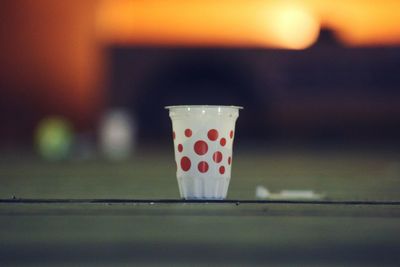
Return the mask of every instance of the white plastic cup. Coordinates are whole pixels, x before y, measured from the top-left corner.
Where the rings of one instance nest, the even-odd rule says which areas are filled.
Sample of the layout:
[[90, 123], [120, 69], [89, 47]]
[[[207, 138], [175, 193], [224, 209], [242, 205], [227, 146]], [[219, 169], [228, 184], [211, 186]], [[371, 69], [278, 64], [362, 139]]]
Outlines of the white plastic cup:
[[186, 105], [180, 106], [167, 106], [172, 123], [175, 155], [175, 159], [177, 167], [177, 178], [181, 197], [185, 199], [224, 199], [226, 197], [231, 176], [232, 156], [232, 148], [234, 139], [235, 127], [235, 123], [239, 114], [239, 110], [243, 107], [228, 106]]

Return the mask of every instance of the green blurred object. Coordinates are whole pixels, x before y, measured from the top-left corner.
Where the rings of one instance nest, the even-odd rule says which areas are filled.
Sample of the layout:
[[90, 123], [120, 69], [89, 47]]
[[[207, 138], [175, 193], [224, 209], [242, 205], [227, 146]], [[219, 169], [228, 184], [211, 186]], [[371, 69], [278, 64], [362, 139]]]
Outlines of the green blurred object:
[[73, 132], [72, 127], [68, 120], [62, 117], [52, 116], [43, 119], [38, 125], [36, 130], [35, 139], [35, 144], [38, 152], [44, 159], [53, 161], [58, 160], [66, 159], [70, 153], [73, 140]]

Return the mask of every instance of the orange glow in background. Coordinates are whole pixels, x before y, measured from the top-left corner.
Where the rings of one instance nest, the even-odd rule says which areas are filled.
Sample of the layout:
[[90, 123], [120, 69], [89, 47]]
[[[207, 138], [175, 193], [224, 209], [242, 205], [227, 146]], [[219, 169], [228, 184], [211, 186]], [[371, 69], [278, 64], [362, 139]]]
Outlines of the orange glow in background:
[[310, 46], [317, 40], [319, 31], [323, 26], [333, 29], [344, 44], [352, 46], [389, 45], [400, 45], [400, 1], [394, 0], [377, 1], [373, 0], [354, 0], [338, 1], [316, 0], [253, 0], [188, 1], [177, 0], [163, 1], [145, 0], [73, 0], [65, 1], [43, 0], [28, 1], [24, 0], [0, 1], [0, 14], [2, 26], [0, 30], [0, 98], [10, 99], [25, 109], [34, 110], [41, 110], [42, 114], [64, 114], [85, 125], [103, 109], [101, 107], [106, 100], [102, 90], [107, 78], [104, 48], [114, 45], [135, 45], [222, 46], [304, 49]]
[[306, 48], [316, 41], [320, 26], [327, 26], [338, 32], [339, 38], [346, 44], [351, 45], [400, 44], [400, 17], [397, 13], [400, 9], [400, 1], [389, 0], [385, 1], [362, 0], [334, 1], [302, 0], [294, 1], [278, 1], [274, 0], [258, 1], [147, 1], [112, 0], [102, 0], [98, 8], [96, 28], [99, 38], [106, 43], [127, 44], [170, 44], [190, 45], [255, 46], [274, 47], [298, 49]]

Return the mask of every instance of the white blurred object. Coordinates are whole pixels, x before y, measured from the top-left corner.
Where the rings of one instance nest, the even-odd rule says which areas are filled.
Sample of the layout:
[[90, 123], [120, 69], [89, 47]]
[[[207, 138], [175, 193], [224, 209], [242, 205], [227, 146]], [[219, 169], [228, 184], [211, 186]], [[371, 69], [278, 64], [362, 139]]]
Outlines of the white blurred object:
[[256, 198], [260, 199], [281, 200], [318, 200], [322, 199], [326, 196], [325, 195], [316, 193], [312, 190], [282, 190], [281, 192], [277, 193], [272, 193], [265, 188], [264, 186], [258, 185], [256, 188], [255, 194]]
[[100, 149], [103, 155], [107, 158], [111, 160], [124, 160], [130, 157], [133, 153], [135, 147], [136, 133], [136, 129], [133, 118], [126, 110], [122, 109], [115, 109], [106, 113], [103, 117], [100, 124], [99, 135]]
[[315, 191], [309, 190], [283, 190], [280, 192], [280, 196], [283, 198], [289, 199], [293, 198], [298, 199], [313, 199], [320, 195], [318, 195], [313, 192]]
[[270, 197], [271, 194], [270, 193], [268, 189], [263, 186], [259, 185], [256, 188], [256, 193], [255, 191], [256, 198], [262, 199], [266, 199]]

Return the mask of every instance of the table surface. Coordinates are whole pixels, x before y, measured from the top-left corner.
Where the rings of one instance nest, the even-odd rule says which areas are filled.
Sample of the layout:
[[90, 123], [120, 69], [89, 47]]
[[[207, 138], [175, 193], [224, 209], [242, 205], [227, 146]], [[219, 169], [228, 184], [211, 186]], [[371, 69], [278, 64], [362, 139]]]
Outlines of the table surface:
[[[215, 264], [225, 266], [269, 265], [388, 266], [399, 266], [400, 259], [400, 153], [384, 151], [333, 151], [285, 151], [279, 150], [266, 152], [240, 151], [235, 155], [232, 178], [228, 199], [233, 201], [209, 203], [180, 201], [177, 184], [174, 175], [174, 162], [170, 155], [157, 151], [150, 151], [125, 162], [109, 162], [101, 160], [55, 162], [45, 162], [29, 157], [3, 157], [0, 161], [0, 263], [5, 266], [23, 265], [44, 266], [64, 265], [105, 266], [120, 266], [136, 264], [151, 266], [165, 265], [178, 266]], [[259, 184], [274, 192], [286, 189], [304, 189], [326, 194], [326, 198], [321, 202], [255, 201], [255, 188]]]

